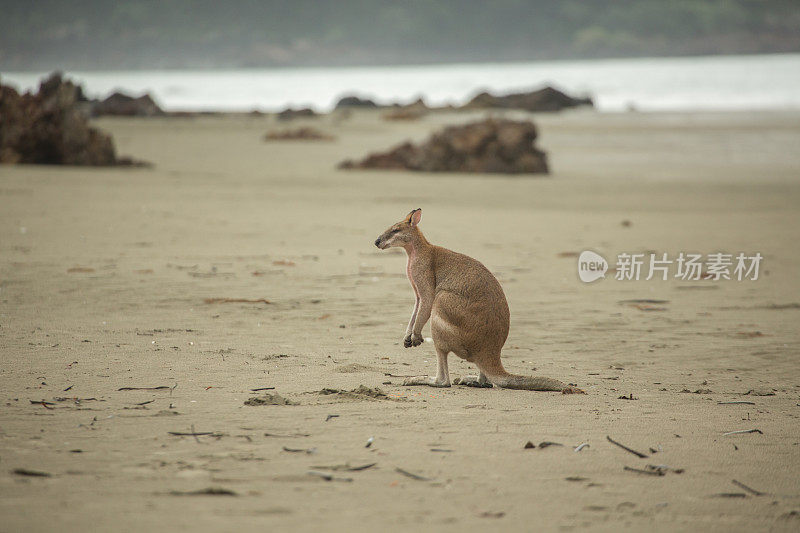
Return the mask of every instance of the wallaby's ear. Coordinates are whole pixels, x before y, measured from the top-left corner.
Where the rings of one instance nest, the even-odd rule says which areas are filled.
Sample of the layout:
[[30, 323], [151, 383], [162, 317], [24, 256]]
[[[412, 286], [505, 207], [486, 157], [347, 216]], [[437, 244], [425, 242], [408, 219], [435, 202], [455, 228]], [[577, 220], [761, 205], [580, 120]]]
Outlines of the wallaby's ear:
[[410, 212], [407, 218], [408, 223], [412, 226], [416, 226], [420, 222], [422, 211], [420, 207]]

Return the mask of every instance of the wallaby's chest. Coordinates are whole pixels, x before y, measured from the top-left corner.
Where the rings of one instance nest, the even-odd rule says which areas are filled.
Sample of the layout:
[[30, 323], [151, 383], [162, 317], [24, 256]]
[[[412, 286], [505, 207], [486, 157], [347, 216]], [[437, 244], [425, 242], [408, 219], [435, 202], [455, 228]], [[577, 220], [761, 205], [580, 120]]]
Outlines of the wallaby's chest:
[[408, 257], [407, 266], [406, 270], [407, 276], [415, 292], [419, 293], [418, 287], [419, 283], [418, 282], [421, 275], [421, 266], [418, 260], [417, 254], [412, 252]]
[[407, 267], [406, 270], [407, 276], [414, 290], [419, 294], [421, 288], [425, 290], [429, 284], [430, 286], [431, 272], [431, 263], [425, 256], [421, 257], [415, 253], [411, 253], [408, 257]]
[[414, 280], [413, 271], [413, 254], [409, 254], [407, 262], [407, 266], [406, 270], [407, 276], [412, 286], [416, 290], [416, 285]]

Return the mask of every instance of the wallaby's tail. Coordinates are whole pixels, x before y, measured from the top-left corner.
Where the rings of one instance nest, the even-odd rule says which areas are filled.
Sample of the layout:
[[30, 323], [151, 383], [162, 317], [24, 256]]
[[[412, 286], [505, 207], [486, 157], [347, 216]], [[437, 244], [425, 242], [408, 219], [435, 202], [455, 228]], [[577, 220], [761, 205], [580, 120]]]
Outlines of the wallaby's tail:
[[498, 360], [497, 365], [488, 365], [489, 368], [483, 367], [481, 369], [493, 385], [503, 388], [524, 390], [541, 391], [556, 391], [565, 394], [585, 394], [585, 392], [577, 387], [573, 387], [553, 378], [528, 376], [517, 375], [508, 373], [502, 366]]
[[560, 392], [569, 387], [566, 384], [558, 380], [545, 377], [524, 376], [520, 375], [508, 374], [505, 376], [487, 376], [494, 385], [504, 388], [538, 391], [556, 391]]

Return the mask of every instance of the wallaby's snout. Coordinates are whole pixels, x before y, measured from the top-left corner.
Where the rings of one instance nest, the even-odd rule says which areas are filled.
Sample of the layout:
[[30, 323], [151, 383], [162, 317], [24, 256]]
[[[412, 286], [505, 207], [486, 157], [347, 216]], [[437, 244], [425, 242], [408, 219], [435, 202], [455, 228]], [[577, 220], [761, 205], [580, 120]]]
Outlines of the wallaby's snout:
[[376, 239], [374, 243], [376, 246], [376, 247], [380, 248], [380, 244], [381, 240], [380, 237]]

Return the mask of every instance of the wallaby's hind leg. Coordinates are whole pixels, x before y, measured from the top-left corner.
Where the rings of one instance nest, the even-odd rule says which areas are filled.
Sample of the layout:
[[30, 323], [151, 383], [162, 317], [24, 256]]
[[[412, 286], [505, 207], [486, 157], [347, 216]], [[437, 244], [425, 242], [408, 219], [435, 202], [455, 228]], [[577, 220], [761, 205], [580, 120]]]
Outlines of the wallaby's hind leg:
[[437, 373], [436, 377], [422, 376], [417, 376], [404, 379], [403, 385], [424, 385], [436, 387], [450, 387], [451, 385], [449, 374], [447, 358], [449, 352], [436, 347], [437, 354], [438, 358]]
[[453, 384], [457, 385], [481, 388], [492, 388], [493, 386], [489, 381], [485, 374], [481, 371], [478, 376], [464, 376], [460, 378], [453, 379]]

